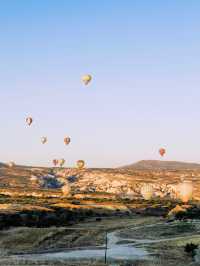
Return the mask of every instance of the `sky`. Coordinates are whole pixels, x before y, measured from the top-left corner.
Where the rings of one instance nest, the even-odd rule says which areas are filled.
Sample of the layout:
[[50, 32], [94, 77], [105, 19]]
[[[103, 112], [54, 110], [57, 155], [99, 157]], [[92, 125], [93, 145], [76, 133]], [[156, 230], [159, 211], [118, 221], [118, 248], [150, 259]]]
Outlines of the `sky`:
[[[0, 136], [0, 162], [14, 161], [19, 164], [49, 166], [54, 158], [66, 158], [66, 166], [73, 166], [78, 159], [84, 159], [88, 167], [115, 167], [132, 163], [144, 159], [160, 159], [158, 149], [163, 146], [167, 151], [164, 160], [200, 162], [200, 77], [199, 73], [200, 67], [200, 1], [172, 0], [166, 1], [150, 0], [103, 0], [99, 1], [87, 0], [1, 0], [0, 5], [0, 119], [1, 123]], [[88, 87], [81, 84], [81, 76], [88, 73], [94, 78]], [[32, 116], [34, 121], [31, 127], [27, 127], [24, 119], [28, 116]], [[66, 135], [72, 138], [69, 146], [64, 146], [63, 139]], [[48, 136], [48, 144], [42, 145], [40, 141], [41, 136]]]

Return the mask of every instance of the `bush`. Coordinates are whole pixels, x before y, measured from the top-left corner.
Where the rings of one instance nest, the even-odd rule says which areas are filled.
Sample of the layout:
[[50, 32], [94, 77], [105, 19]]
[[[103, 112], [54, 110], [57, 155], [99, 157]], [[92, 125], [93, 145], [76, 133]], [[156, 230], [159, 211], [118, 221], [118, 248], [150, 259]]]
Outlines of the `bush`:
[[187, 209], [187, 211], [182, 212], [178, 212], [175, 216], [175, 218], [179, 220], [186, 219], [199, 219], [200, 217], [200, 209], [196, 207], [191, 207], [193, 208]]
[[184, 248], [184, 251], [193, 257], [196, 255], [196, 251], [198, 247], [198, 245], [193, 243], [187, 243]]

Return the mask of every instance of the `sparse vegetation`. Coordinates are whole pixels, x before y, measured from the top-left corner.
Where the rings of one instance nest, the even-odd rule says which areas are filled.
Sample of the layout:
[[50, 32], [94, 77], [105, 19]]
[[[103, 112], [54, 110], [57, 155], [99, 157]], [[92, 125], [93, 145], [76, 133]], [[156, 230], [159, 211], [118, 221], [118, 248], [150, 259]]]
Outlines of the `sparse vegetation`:
[[198, 245], [193, 243], [187, 243], [184, 248], [184, 251], [188, 254], [193, 257], [196, 255], [196, 251], [198, 247]]
[[200, 208], [196, 206], [192, 206], [185, 211], [181, 211], [177, 213], [176, 213], [175, 217], [177, 217], [175, 218], [179, 220], [190, 219], [200, 219]]
[[[149, 200], [142, 199], [140, 193], [140, 182], [156, 180], [157, 185], [164, 180], [166, 183], [173, 179], [178, 180], [182, 172], [178, 171], [173, 172], [173, 176], [168, 175], [163, 172], [155, 177], [155, 173], [150, 171], [137, 171], [129, 169], [85, 169], [81, 173], [81, 177], [84, 183], [79, 184], [79, 175], [76, 175], [75, 181], [70, 184], [71, 189], [72, 188], [70, 197], [62, 197], [61, 189], [57, 188], [51, 189], [45, 189], [38, 185], [34, 185], [29, 182], [29, 178], [36, 170], [22, 167], [18, 167], [14, 169], [6, 168], [6, 170], [0, 169], [4, 177], [0, 181], [3, 185], [0, 192], [0, 207], [1, 211], [0, 216], [0, 252], [5, 255], [16, 253], [64, 250], [67, 248], [73, 248], [89, 246], [104, 245], [105, 241], [105, 231], [110, 232], [120, 229], [120, 236], [127, 238], [155, 240], [159, 239], [162, 242], [149, 244], [145, 247], [152, 252], [156, 252], [161, 257], [150, 261], [135, 261], [130, 263], [139, 266], [173, 266], [184, 266], [179, 263], [184, 261], [191, 262], [191, 256], [183, 255], [183, 249], [190, 239], [188, 237], [200, 231], [199, 227], [194, 224], [185, 221], [165, 223], [165, 217], [177, 204], [181, 205], [179, 201], [170, 198], [167, 191], [163, 193], [163, 197], [156, 196]], [[185, 206], [186, 212], [176, 214], [176, 218], [181, 220], [194, 218], [198, 218], [200, 213], [198, 203], [190, 202], [191, 206]], [[90, 181], [85, 183], [84, 178], [88, 179], [88, 175], [90, 176], [94, 185], [96, 180], [102, 179], [101, 187], [96, 186], [96, 191], [89, 191]], [[28, 261], [15, 260], [12, 265], [34, 265], [34, 262]], [[80, 265], [101, 265], [100, 261], [83, 260]], [[70, 264], [56, 260], [53, 265], [79, 265], [80, 262], [74, 261]], [[37, 174], [47, 176], [51, 169], [46, 168], [37, 170]], [[125, 189], [129, 187], [134, 190], [135, 197], [126, 197], [126, 193]], [[111, 192], [102, 191], [98, 191], [99, 188], [103, 189], [103, 185], [107, 183]], [[125, 181], [123, 191], [119, 191], [121, 179]], [[0, 265], [8, 265], [9, 258], [4, 260], [0, 261]], [[183, 237], [180, 242], [173, 240], [174, 237]], [[157, 222], [161, 223], [151, 227], [144, 227], [148, 224], [150, 225]], [[41, 265], [52, 265], [50, 261], [46, 261]], [[80, 227], [84, 230], [74, 230], [73, 227]], [[112, 182], [117, 181], [113, 191]], [[126, 240], [122, 240], [119, 244], [126, 244]], [[170, 241], [165, 242], [164, 239], [173, 239]], [[167, 186], [163, 186], [164, 192]], [[140, 229], [136, 230], [137, 225]], [[175, 257], [178, 253], [179, 258]], [[56, 177], [56, 169], [54, 174]], [[131, 264], [127, 261], [127, 265]]]

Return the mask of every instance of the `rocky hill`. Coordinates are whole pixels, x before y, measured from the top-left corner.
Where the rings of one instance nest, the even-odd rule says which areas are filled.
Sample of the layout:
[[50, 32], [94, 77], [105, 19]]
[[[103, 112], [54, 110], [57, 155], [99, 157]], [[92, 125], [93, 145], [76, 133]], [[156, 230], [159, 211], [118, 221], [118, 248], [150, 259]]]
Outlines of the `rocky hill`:
[[41, 168], [17, 166], [10, 168], [3, 166], [0, 169], [0, 194], [28, 196], [39, 197], [43, 197], [43, 195], [47, 195], [50, 197], [60, 197], [62, 194], [62, 187], [67, 184], [69, 184], [71, 192], [75, 197], [80, 194], [87, 195], [107, 194], [111, 197], [119, 198], [129, 198], [136, 199], [142, 197], [140, 192], [143, 185], [150, 184], [153, 188], [155, 196], [162, 198], [168, 197], [175, 198], [177, 197], [178, 186], [182, 181], [184, 179], [192, 181], [194, 188], [194, 198], [200, 201], [200, 165], [187, 163], [156, 161], [142, 161], [130, 166], [116, 169], [86, 169], [80, 170], [73, 168]]
[[126, 166], [120, 167], [124, 169], [128, 169], [147, 170], [158, 170], [162, 169], [169, 170], [191, 170], [200, 169], [200, 164], [194, 163], [190, 163], [174, 161], [169, 161], [151, 160], [142, 160], [140, 161]]

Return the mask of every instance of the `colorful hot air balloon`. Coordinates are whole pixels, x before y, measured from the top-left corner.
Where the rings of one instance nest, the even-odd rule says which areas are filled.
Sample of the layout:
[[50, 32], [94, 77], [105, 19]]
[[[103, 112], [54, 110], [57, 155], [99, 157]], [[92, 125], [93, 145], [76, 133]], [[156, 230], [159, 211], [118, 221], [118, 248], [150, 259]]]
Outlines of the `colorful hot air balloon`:
[[83, 169], [85, 165], [85, 164], [84, 160], [78, 160], [77, 163], [77, 168], [79, 169]]
[[27, 117], [26, 119], [26, 123], [30, 126], [32, 124], [33, 120], [33, 118], [31, 117]]
[[166, 151], [164, 148], [160, 148], [159, 150], [159, 154], [163, 157], [165, 155]]
[[42, 137], [41, 140], [42, 144], [45, 144], [47, 141], [47, 137]]
[[52, 161], [54, 166], [56, 167], [58, 163], [58, 161], [59, 160], [55, 159]]
[[141, 194], [145, 200], [150, 200], [152, 198], [154, 191], [153, 192], [153, 187], [152, 185], [147, 183], [148, 184], [144, 184], [141, 188], [141, 191], [140, 189]]
[[87, 85], [91, 82], [92, 78], [92, 76], [88, 74], [87, 74], [83, 76], [82, 77], [82, 82], [86, 85]]
[[179, 196], [182, 202], [186, 203], [190, 200], [192, 199], [193, 191], [193, 185], [191, 181], [184, 180], [181, 184], [180, 182], [178, 189], [179, 187], [178, 191], [179, 189]]
[[65, 163], [65, 159], [60, 159], [58, 162], [61, 168]]
[[65, 145], [68, 145], [69, 144], [71, 140], [70, 137], [65, 137], [64, 140]]

